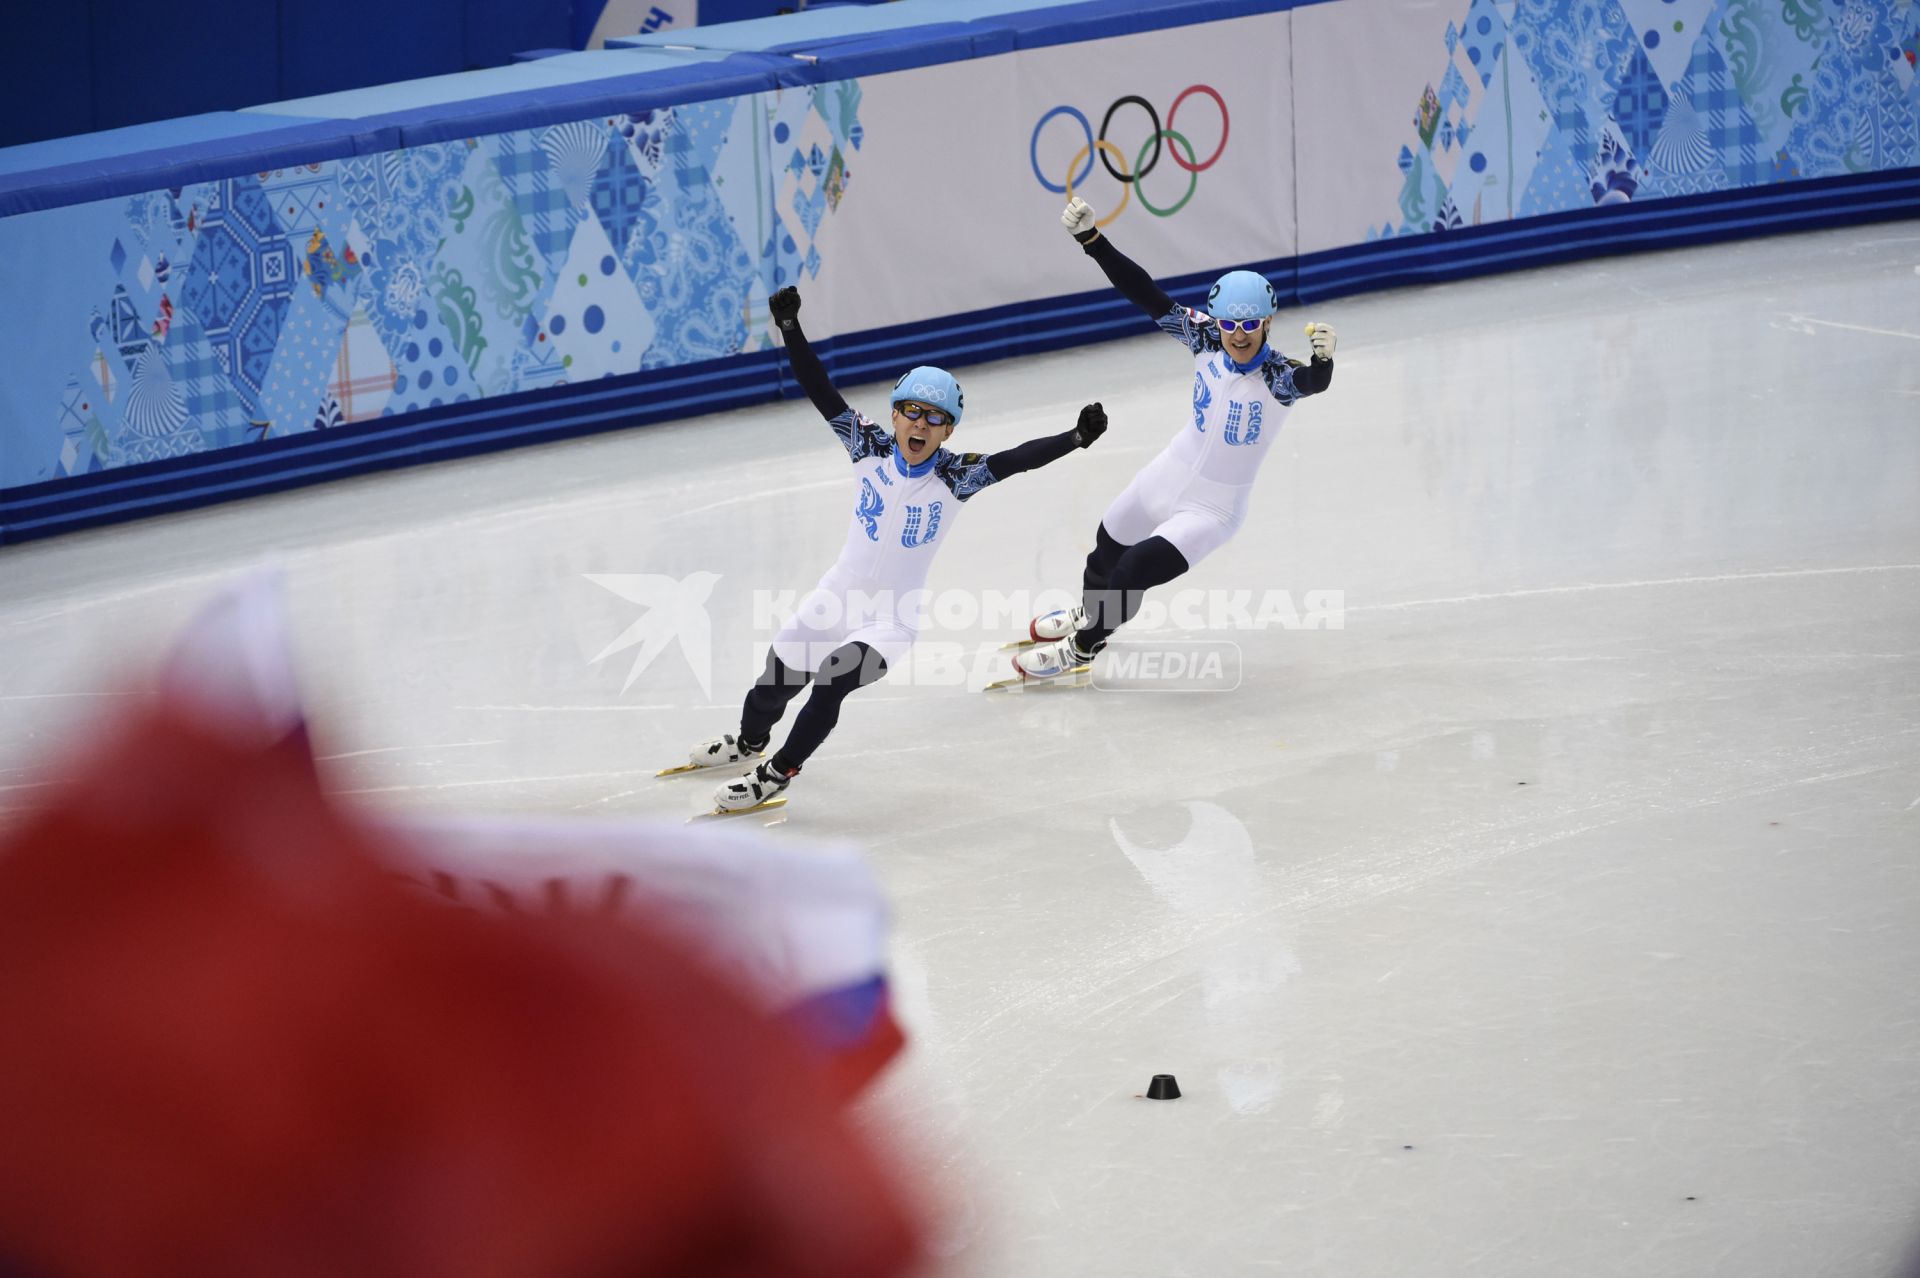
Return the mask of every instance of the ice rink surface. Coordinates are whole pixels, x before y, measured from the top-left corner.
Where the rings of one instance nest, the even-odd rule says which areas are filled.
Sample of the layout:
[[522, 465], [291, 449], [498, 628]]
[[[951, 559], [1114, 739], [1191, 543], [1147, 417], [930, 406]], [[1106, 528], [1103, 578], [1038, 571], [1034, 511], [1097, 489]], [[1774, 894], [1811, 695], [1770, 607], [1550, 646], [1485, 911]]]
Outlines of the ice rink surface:
[[[1234, 692], [992, 694], [922, 676], [861, 691], [794, 788], [768, 837], [864, 846], [898, 906], [893, 979], [912, 1046], [865, 1112], [928, 1184], [942, 1278], [1078, 1275], [1890, 1275], [1920, 1232], [1920, 222], [1603, 261], [1284, 311], [1273, 332], [1288, 349], [1308, 317], [1339, 329], [1336, 384], [1288, 417], [1242, 534], [1181, 584], [1219, 590], [1343, 591], [1343, 626], [1166, 635], [1237, 642], [1242, 680]], [[843, 451], [800, 401], [350, 482], [0, 550], [0, 816], [24, 808], [92, 716], [121, 701], [196, 603], [234, 571], [271, 556], [287, 568], [301, 662], [331, 788], [376, 806], [684, 817], [713, 780], [654, 781], [693, 742], [728, 728], [772, 630], [755, 622], [755, 591], [805, 590], [838, 552], [854, 492]], [[1131, 340], [968, 369], [959, 448], [989, 450], [1069, 427], [1083, 401], [1103, 400], [1113, 427], [1096, 448], [978, 495], [944, 534], [935, 589], [1003, 593], [1074, 587], [1100, 511], [1189, 415], [1190, 357], [1143, 321]], [[638, 647], [594, 660], [646, 612], [613, 588], [641, 573], [711, 585], [711, 696], [696, 677], [698, 641], [659, 650], [627, 685]], [[1008, 636], [980, 622], [924, 637], [973, 648]], [[1186, 1096], [1172, 1104], [1136, 1099], [1154, 1073], [1176, 1073]], [[886, 387], [860, 386], [848, 399], [879, 418]]]

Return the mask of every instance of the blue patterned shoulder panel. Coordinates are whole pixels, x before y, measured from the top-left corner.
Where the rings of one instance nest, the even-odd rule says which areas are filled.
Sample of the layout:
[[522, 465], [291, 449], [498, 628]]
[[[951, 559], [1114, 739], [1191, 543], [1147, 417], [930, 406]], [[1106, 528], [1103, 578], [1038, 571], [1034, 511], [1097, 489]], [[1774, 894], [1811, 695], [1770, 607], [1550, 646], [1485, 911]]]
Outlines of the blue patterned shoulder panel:
[[1291, 405], [1306, 394], [1295, 385], [1294, 377], [1295, 363], [1274, 350], [1270, 349], [1261, 370], [1261, 375], [1274, 399], [1283, 405]]
[[850, 408], [828, 420], [829, 424], [846, 448], [851, 461], [857, 462], [869, 457], [882, 457], [891, 455], [894, 450], [893, 438], [856, 410]]
[[1182, 342], [1196, 355], [1223, 349], [1219, 327], [1207, 313], [1177, 305], [1156, 322], [1161, 329]]
[[986, 455], [977, 453], [955, 454], [943, 448], [936, 453], [935, 472], [959, 501], [964, 501], [997, 481], [988, 464]]

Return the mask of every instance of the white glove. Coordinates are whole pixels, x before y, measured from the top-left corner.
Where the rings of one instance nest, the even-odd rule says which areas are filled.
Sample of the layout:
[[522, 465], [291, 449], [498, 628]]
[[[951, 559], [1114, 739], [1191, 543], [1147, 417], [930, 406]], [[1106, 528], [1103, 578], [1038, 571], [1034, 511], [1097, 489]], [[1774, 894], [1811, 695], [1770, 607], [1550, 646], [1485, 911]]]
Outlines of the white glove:
[[1322, 323], [1309, 323], [1305, 330], [1310, 340], [1313, 357], [1320, 359], [1332, 359], [1336, 344], [1336, 335], [1332, 326]]
[[1077, 240], [1095, 231], [1096, 213], [1085, 200], [1075, 196], [1069, 200], [1061, 216], [1061, 221], [1066, 228]]

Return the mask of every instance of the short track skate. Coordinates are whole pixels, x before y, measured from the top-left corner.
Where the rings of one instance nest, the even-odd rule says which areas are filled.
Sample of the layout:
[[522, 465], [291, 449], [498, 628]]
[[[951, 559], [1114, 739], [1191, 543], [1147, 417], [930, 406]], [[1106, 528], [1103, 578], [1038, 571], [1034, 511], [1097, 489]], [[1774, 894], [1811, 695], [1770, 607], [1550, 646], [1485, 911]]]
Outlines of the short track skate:
[[751, 807], [738, 809], [725, 809], [717, 807], [694, 815], [689, 821], [702, 821], [717, 818], [736, 817], [765, 812], [782, 807], [788, 802], [787, 795], [778, 795]]
[[1018, 673], [1012, 677], [989, 683], [981, 690], [990, 691], [1014, 688], [1037, 689], [1050, 687], [1067, 688], [1078, 688], [1091, 686], [1091, 663], [1074, 667], [1056, 676], [1049, 678], [1037, 678]]

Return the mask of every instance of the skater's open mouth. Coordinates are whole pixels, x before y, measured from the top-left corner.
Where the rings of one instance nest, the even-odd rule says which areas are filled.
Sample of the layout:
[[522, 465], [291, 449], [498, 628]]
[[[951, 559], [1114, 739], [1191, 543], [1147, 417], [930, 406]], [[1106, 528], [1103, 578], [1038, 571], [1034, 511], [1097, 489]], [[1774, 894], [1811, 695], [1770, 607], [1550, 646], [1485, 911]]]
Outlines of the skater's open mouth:
[[917, 450], [925, 446], [926, 440], [920, 436], [910, 436], [909, 441], [910, 447]]

